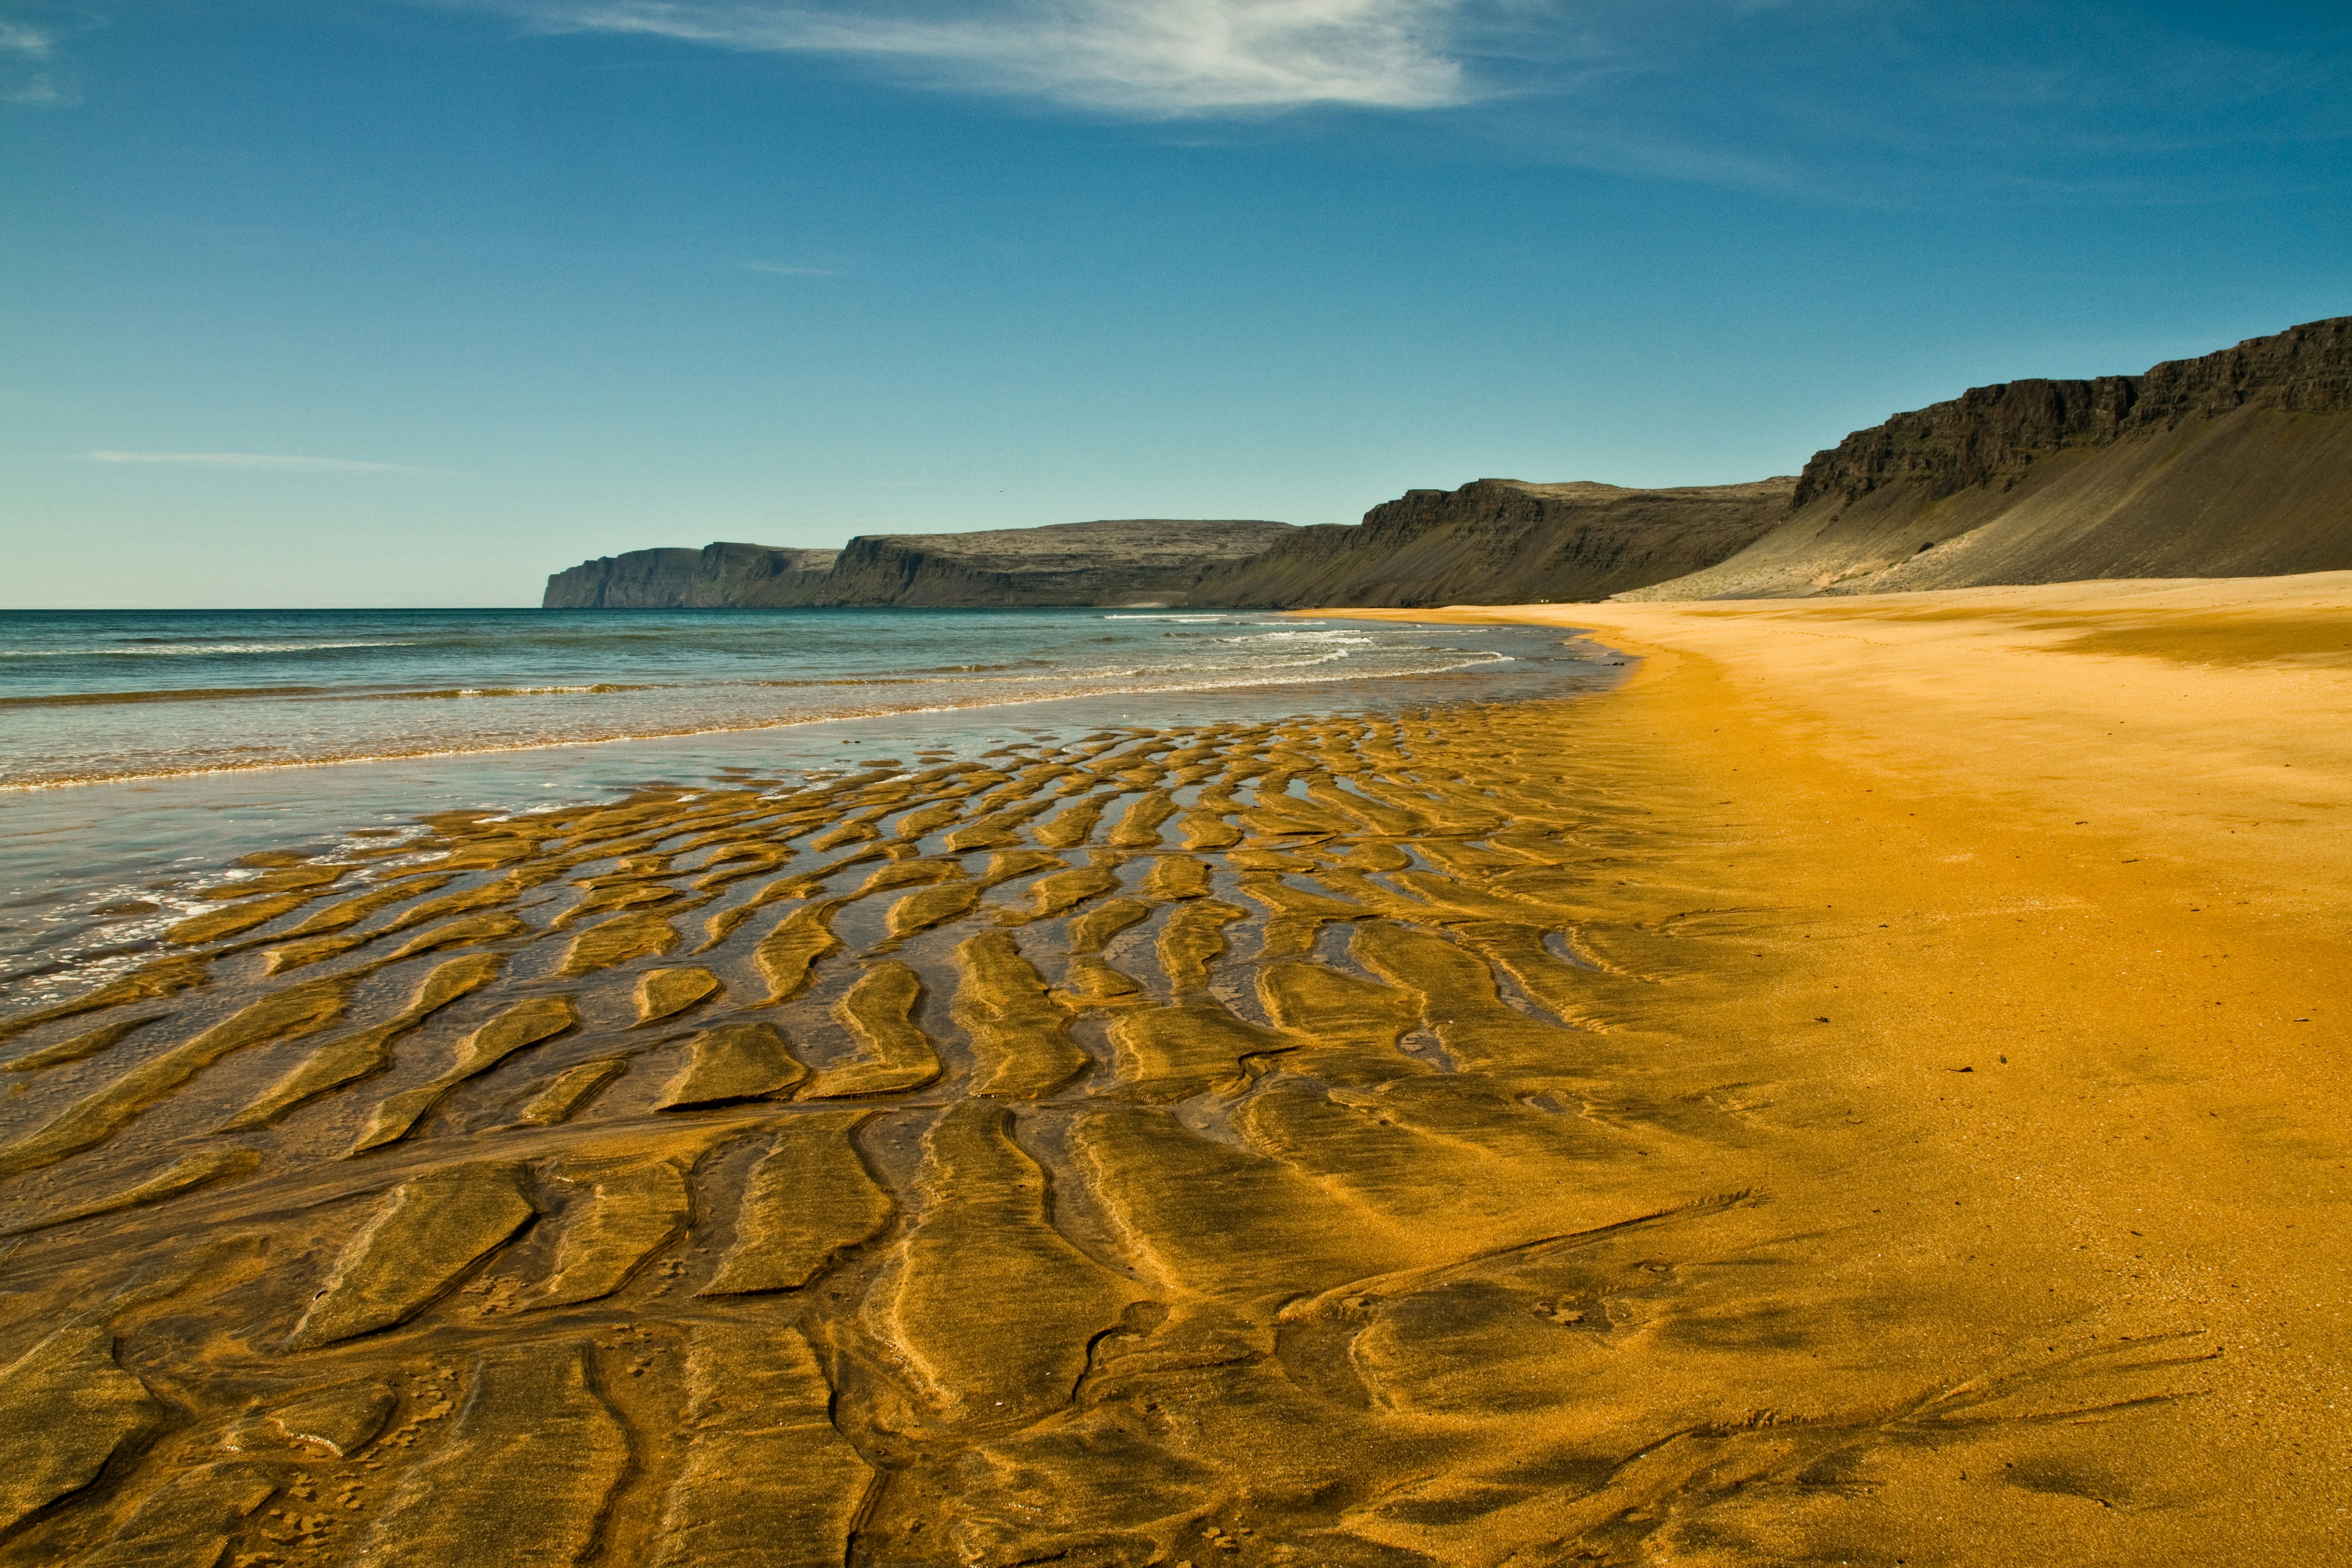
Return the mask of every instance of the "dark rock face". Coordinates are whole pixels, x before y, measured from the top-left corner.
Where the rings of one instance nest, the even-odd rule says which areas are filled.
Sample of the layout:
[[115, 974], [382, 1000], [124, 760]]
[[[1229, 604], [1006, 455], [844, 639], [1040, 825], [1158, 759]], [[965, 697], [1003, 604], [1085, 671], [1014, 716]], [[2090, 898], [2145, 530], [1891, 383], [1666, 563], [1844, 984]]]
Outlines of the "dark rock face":
[[1785, 522], [1733, 557], [1687, 577], [1625, 595], [1643, 599], [1804, 596], [2119, 578], [2264, 575], [2352, 569], [2352, 317], [2311, 323], [2197, 359], [2160, 363], [2143, 374], [2082, 381], [2021, 381], [1981, 388], [1853, 434], [1807, 465]]
[[2311, 323], [2194, 360], [2162, 362], [2143, 374], [2074, 381], [2028, 380], [1970, 389], [1958, 399], [1893, 417], [1884, 424], [1851, 434], [1837, 447], [1816, 455], [1799, 479], [1797, 507], [1834, 494], [1850, 503], [1887, 484], [1917, 483], [1933, 500], [2021, 474], [2038, 458], [2069, 447], [2103, 446], [2128, 436], [2174, 428], [2185, 418], [2221, 416], [2248, 406], [2317, 414], [2352, 410], [2352, 317]]
[[650, 549], [594, 559], [549, 577], [542, 609], [589, 609], [751, 608], [808, 603], [827, 578], [838, 551], [716, 542], [700, 549]]
[[1453, 491], [1418, 490], [1371, 509], [1359, 527], [1326, 526], [1299, 529], [1262, 555], [1205, 578], [1191, 597], [1193, 604], [1242, 607], [1387, 606], [1591, 601], [1675, 578], [1720, 560], [1765, 533], [1787, 515], [1795, 481], [1786, 477], [1730, 486], [1641, 491], [1595, 483], [1538, 484], [1485, 478]]
[[1127, 519], [959, 534], [865, 536], [848, 541], [815, 603], [836, 605], [898, 605], [936, 607], [1145, 606], [1184, 602], [1207, 574], [1258, 554], [1299, 530], [1287, 524], [1263, 520]]
[[1837, 447], [1816, 455], [1799, 479], [1793, 503], [1799, 508], [1834, 494], [1849, 504], [1887, 485], [1916, 484], [1935, 498], [2023, 472], [2036, 458], [2069, 446], [2100, 445], [2113, 441], [2135, 397], [2138, 377], [2105, 377], [2092, 381], [2022, 381], [1971, 389], [1958, 399], [1893, 417], [1884, 424], [1851, 434]]

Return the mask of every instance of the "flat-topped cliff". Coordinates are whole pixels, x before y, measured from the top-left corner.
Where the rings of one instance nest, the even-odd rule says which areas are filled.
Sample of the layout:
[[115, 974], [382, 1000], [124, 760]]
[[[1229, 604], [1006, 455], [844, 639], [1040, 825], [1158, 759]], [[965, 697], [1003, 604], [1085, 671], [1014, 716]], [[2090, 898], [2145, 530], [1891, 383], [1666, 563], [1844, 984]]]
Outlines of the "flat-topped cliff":
[[1262, 520], [1124, 519], [1094, 521], [958, 534], [888, 535], [856, 537], [845, 546], [826, 584], [813, 602], [835, 605], [977, 606], [1139, 606], [1183, 602], [1207, 573], [1258, 555], [1297, 529], [1287, 523]]
[[838, 552], [831, 549], [799, 549], [740, 543], [715, 542], [701, 549], [648, 549], [591, 560], [549, 577], [541, 608], [564, 609], [759, 608], [808, 603], [812, 593], [826, 580]]
[[1451, 491], [1416, 490], [1370, 509], [1360, 525], [1299, 528], [1260, 555], [1205, 577], [1192, 597], [1193, 605], [1238, 607], [1392, 606], [1589, 601], [1680, 576], [1721, 559], [1763, 534], [1786, 516], [1796, 480], [1785, 477], [1729, 486], [1642, 490], [1591, 482], [1543, 484], [1490, 477]]
[[836, 552], [734, 544], [636, 551], [586, 563], [550, 578], [547, 607], [986, 606], [1398, 607], [1629, 599], [1792, 597], [2121, 578], [2257, 576], [2352, 569], [2352, 319], [2339, 317], [2130, 375], [2002, 382], [1886, 420], [1815, 455], [1801, 476], [1721, 486], [1654, 489], [1487, 478], [1449, 490], [1419, 489], [1370, 508], [1360, 525], [1299, 527], [1263, 520], [1111, 519], [971, 533], [860, 536]]
[[718, 542], [701, 549], [651, 549], [595, 559], [550, 576], [542, 608], [763, 608], [801, 605], [950, 608], [1151, 605], [1181, 602], [1205, 574], [1253, 557], [1295, 530], [1290, 524], [1265, 520], [1122, 519], [966, 533], [859, 536], [836, 551]]
[[1781, 525], [1731, 557], [1686, 577], [1622, 595], [1635, 600], [1806, 596], [2125, 578], [2262, 576], [2352, 568], [2352, 317], [2307, 324], [2197, 359], [2159, 363], [2144, 373], [2074, 381], [2029, 380], [1986, 386], [1852, 434], [1806, 465]]

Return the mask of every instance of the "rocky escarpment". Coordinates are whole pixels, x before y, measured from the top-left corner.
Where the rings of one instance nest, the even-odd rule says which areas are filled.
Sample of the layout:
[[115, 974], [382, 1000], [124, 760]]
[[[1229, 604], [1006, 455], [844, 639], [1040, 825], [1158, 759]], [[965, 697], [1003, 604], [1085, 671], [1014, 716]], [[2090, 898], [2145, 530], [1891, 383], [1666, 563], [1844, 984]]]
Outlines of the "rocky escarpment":
[[1383, 606], [1591, 601], [1677, 577], [1722, 559], [1763, 534], [1787, 515], [1795, 481], [1785, 477], [1731, 486], [1643, 490], [1588, 482], [1540, 484], [1486, 478], [1452, 491], [1417, 490], [1371, 509], [1360, 526], [1304, 528], [1254, 559], [1206, 577], [1191, 597], [1196, 606], [1283, 607], [1315, 605]]
[[2308, 324], [2194, 360], [2162, 362], [2142, 375], [2114, 375], [2084, 381], [2025, 380], [1969, 390], [1960, 398], [1894, 417], [1882, 425], [1852, 434], [1835, 448], [1816, 455], [1801, 477], [1794, 501], [1798, 508], [1833, 496], [1853, 502], [1886, 485], [1916, 484], [1930, 499], [1941, 499], [1972, 486], [2015, 480], [2042, 457], [2072, 448], [2100, 447], [2128, 437], [2170, 431], [2186, 419], [2219, 417], [2250, 407], [2290, 413], [2333, 413], [2352, 410], [2352, 317]]
[[1297, 530], [1286, 523], [1260, 520], [1128, 519], [1097, 521], [960, 534], [864, 536], [849, 540], [815, 602], [833, 605], [996, 606], [1153, 605], [1183, 602], [1209, 573], [1259, 554]]
[[701, 549], [654, 549], [590, 561], [549, 578], [543, 608], [762, 608], [800, 605], [950, 608], [1150, 605], [1182, 602], [1207, 574], [1258, 554], [1297, 530], [1289, 524], [1262, 520], [1126, 519], [955, 534], [859, 536], [837, 551], [718, 543]]
[[591, 560], [549, 577], [541, 607], [551, 609], [638, 609], [771, 607], [807, 603], [825, 581], [838, 552], [826, 549], [795, 549], [740, 543], [715, 542], [701, 549], [648, 549]]
[[1807, 465], [1782, 524], [1718, 565], [1622, 597], [1678, 599], [1854, 593], [2109, 578], [2265, 575], [2352, 568], [2352, 317], [2306, 324], [2198, 359], [2160, 363], [2143, 374], [2078, 381], [2021, 381], [1986, 387], [1855, 433]]
[[549, 580], [547, 607], [1191, 605], [1196, 607], [1386, 606], [1839, 594], [2109, 578], [2260, 575], [2352, 569], [2352, 317], [2319, 321], [2130, 376], [2008, 382], [1892, 418], [1816, 455], [1799, 477], [1664, 490], [1485, 478], [1453, 491], [1416, 490], [1371, 509], [1360, 526], [1295, 527], [1270, 521], [1130, 519], [958, 534], [861, 536], [836, 553], [731, 544], [641, 551], [586, 563]]

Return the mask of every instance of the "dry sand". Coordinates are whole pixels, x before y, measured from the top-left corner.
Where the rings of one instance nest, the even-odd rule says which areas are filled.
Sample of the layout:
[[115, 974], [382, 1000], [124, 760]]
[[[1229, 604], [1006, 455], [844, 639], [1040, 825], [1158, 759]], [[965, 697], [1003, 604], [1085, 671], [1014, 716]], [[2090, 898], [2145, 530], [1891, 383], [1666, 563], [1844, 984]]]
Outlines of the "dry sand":
[[[1787, 1298], [1790, 1340], [1822, 1355], [1818, 1399], [1864, 1369], [1940, 1356], [1940, 1386], [1983, 1375], [2053, 1385], [1970, 1410], [1971, 1437], [1889, 1447], [1851, 1493], [1767, 1489], [1739, 1510], [1785, 1556], [1725, 1542], [1688, 1561], [1812, 1561], [2015, 1563], [2338, 1563], [2352, 1559], [2352, 572], [2269, 579], [2093, 582], [1816, 601], [1538, 606], [1447, 612], [1580, 626], [1648, 661], [1598, 727], [1618, 744], [1644, 743], [1664, 815], [1654, 875], [1690, 878], [1689, 897], [1653, 904], [1652, 930], [1691, 932], [1690, 974], [1615, 1020], [1714, 1047], [1746, 1114], [1780, 1144], [1763, 1186], [1790, 1230], [1811, 1232], [1817, 1286]], [[1761, 1333], [1771, 1314], [1750, 1305], [1723, 1330]], [[2051, 1420], [2049, 1411], [2110, 1405], [2113, 1414]]]
[[147, 965], [67, 1009], [0, 1025], [0, 1564], [1262, 1564], [2313, 1563], [2344, 1560], [2345, 839], [2352, 587], [2337, 580], [2141, 590], [2124, 584], [1811, 604], [1593, 606], [1496, 612], [1589, 626], [1647, 658], [1622, 693], [1421, 716], [1103, 735], [1023, 758], [488, 821], [456, 813], [383, 859], [264, 857]]

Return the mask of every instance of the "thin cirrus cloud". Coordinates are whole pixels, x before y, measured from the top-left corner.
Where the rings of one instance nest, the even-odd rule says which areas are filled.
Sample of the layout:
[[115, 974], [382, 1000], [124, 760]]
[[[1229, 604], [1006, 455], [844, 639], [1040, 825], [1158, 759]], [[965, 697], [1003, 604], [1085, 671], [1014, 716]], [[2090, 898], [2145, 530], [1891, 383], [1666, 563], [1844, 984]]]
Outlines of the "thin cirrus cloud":
[[547, 30], [652, 35], [746, 51], [802, 52], [866, 57], [953, 88], [1043, 99], [1075, 107], [1149, 117], [1275, 111], [1320, 105], [1418, 110], [1461, 104], [1475, 95], [1450, 35], [1460, 0], [981, 0], [957, 5], [929, 0], [888, 10], [753, 0], [523, 0], [537, 24]]
[[0, 19], [0, 102], [38, 106], [71, 103], [73, 95], [61, 81], [55, 58], [56, 35], [20, 22]]
[[83, 455], [82, 461], [109, 465], [177, 465], [246, 473], [469, 477], [459, 471], [389, 463], [287, 455], [226, 452], [211, 453], [135, 451], [98, 449]]

